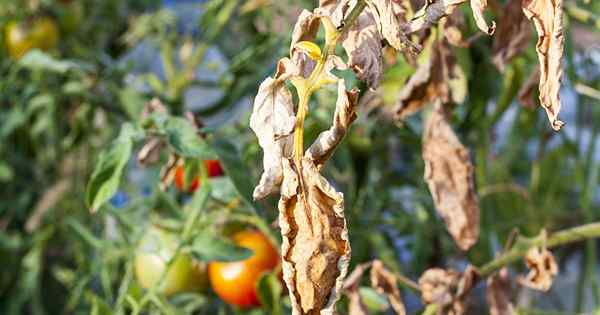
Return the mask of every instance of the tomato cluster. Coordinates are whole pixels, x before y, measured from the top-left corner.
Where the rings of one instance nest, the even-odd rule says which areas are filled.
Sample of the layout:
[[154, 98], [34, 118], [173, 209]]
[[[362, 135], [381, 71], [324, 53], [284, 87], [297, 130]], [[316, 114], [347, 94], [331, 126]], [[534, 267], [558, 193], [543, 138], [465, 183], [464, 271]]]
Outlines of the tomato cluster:
[[[230, 262], [210, 262], [207, 266], [194, 260], [190, 255], [181, 254], [175, 258], [165, 277], [163, 284], [160, 290], [165, 296], [181, 292], [201, 290], [207, 287], [209, 280], [213, 290], [221, 299], [230, 304], [243, 308], [247, 308], [259, 305], [256, 286], [262, 274], [276, 268], [279, 261], [278, 252], [271, 242], [263, 233], [253, 230], [244, 230], [231, 235], [233, 242], [239, 246], [253, 250], [253, 255], [245, 260]], [[137, 278], [142, 287], [149, 288], [156, 284], [164, 271], [167, 263], [172, 257], [178, 242], [177, 236], [173, 234], [152, 226], [142, 240], [135, 261], [135, 269]], [[184, 187], [184, 166], [179, 166], [176, 170], [174, 182], [177, 188], [183, 191], [192, 192], [198, 188], [200, 184], [198, 177], [188, 187]], [[217, 160], [204, 160], [209, 177], [224, 175], [220, 164]]]
[[[196, 177], [188, 187], [185, 187], [185, 173], [183, 165], [181, 165], [176, 168], [174, 181], [175, 185], [178, 189], [182, 191], [186, 191], [191, 193], [198, 189], [200, 185], [200, 178]], [[204, 165], [207, 169], [208, 177], [212, 177], [223, 176], [224, 172], [219, 161], [217, 160], [204, 160]]]

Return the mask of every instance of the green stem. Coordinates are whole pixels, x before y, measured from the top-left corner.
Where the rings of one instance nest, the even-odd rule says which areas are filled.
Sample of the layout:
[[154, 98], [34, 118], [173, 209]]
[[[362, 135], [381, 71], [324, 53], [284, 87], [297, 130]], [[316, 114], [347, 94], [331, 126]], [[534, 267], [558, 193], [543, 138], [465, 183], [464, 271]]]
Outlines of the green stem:
[[[562, 245], [600, 237], [600, 221], [563, 230], [555, 233], [546, 239], [546, 246], [549, 248], [556, 247]], [[541, 246], [545, 243], [543, 237], [538, 237], [531, 240], [528, 247], [524, 247], [516, 246], [504, 254], [479, 268], [480, 274], [482, 278], [486, 277], [505, 266], [518, 260], [525, 256], [529, 248], [537, 246]]]

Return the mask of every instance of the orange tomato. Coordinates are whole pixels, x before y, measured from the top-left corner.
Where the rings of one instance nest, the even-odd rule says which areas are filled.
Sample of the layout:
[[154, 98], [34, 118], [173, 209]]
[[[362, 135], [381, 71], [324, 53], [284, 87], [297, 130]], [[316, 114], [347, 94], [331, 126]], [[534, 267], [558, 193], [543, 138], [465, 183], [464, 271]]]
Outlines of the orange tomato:
[[209, 279], [213, 289], [220, 298], [229, 304], [238, 306], [242, 308], [248, 308], [259, 305], [259, 300], [257, 295], [256, 288], [259, 278], [263, 273], [274, 269], [279, 264], [279, 255], [275, 248], [265, 235], [260, 232], [251, 230], [247, 230], [236, 233], [232, 237], [233, 241], [238, 245], [252, 250], [254, 254], [249, 258], [245, 260], [233, 262], [210, 262], [208, 268]]
[[[199, 178], [195, 178], [190, 185], [186, 189], [185, 184], [185, 173], [183, 165], [176, 167], [174, 183], [177, 188], [182, 191], [186, 191], [191, 193], [195, 191], [200, 185]], [[218, 160], [204, 160], [205, 167], [207, 168], [208, 177], [213, 177], [222, 176], [224, 173], [220, 163]]]

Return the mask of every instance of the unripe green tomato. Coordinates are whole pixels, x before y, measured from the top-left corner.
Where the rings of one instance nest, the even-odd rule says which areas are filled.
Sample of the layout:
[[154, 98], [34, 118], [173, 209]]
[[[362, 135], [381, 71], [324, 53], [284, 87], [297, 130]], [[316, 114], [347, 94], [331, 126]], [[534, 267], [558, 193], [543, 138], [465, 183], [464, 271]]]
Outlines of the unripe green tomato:
[[60, 37], [58, 27], [53, 18], [49, 17], [39, 17], [27, 22], [22, 22], [12, 21], [8, 22], [4, 30], [5, 44], [9, 54], [13, 58], [18, 59], [24, 55], [29, 51], [36, 48], [43, 50], [48, 50], [54, 48], [58, 43]]
[[[148, 229], [142, 240], [138, 248], [135, 259], [135, 271], [136, 277], [141, 286], [147, 289], [152, 287], [157, 284], [161, 277], [169, 260], [173, 255], [178, 244], [178, 237], [174, 234], [153, 226]], [[158, 291], [167, 296], [183, 292], [198, 291], [202, 291], [206, 289], [208, 285], [208, 281], [205, 263], [194, 261], [189, 254], [180, 254], [175, 259], [166, 274], [163, 285]]]

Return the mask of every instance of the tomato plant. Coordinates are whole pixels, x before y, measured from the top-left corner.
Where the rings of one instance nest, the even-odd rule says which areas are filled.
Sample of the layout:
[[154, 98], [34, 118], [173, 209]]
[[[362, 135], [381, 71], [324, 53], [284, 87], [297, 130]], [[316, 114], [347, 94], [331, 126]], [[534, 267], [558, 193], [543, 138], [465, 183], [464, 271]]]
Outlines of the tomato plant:
[[[152, 226], [147, 231], [140, 243], [135, 259], [135, 273], [138, 280], [142, 287], [147, 289], [159, 284], [162, 275], [166, 272], [162, 285], [158, 290], [168, 296], [187, 291], [200, 291], [206, 288], [208, 284], [206, 268], [206, 264], [200, 262], [194, 261], [189, 254], [180, 254], [175, 257], [173, 256], [179, 241], [174, 233]], [[165, 272], [166, 267], [170, 259], [174, 259], [170, 267]]]
[[257, 286], [259, 278], [264, 272], [272, 270], [279, 264], [279, 255], [270, 240], [260, 232], [247, 230], [235, 233], [231, 239], [238, 245], [249, 249], [253, 251], [253, 255], [249, 258], [245, 260], [233, 262], [213, 262], [209, 263], [208, 268], [209, 277], [212, 289], [216, 292], [219, 297], [230, 304], [245, 308], [259, 305], [259, 300], [257, 294]]
[[47, 16], [37, 17], [32, 19], [23, 21], [9, 21], [5, 27], [5, 45], [11, 57], [18, 59], [29, 51], [33, 49], [49, 50], [57, 46], [60, 36], [58, 26], [54, 19]]

